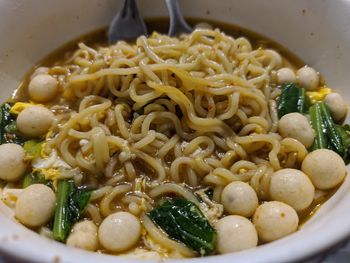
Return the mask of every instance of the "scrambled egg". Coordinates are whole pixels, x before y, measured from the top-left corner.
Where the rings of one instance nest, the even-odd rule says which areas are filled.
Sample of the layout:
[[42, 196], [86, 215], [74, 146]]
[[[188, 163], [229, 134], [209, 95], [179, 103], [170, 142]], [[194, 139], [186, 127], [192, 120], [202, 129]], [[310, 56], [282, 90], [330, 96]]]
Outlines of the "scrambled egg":
[[14, 189], [5, 187], [2, 192], [0, 196], [3, 203], [5, 203], [8, 207], [13, 208], [14, 208], [18, 197], [21, 193], [24, 190], [22, 189]]
[[60, 179], [72, 178], [74, 176], [80, 173], [80, 171], [78, 168], [72, 169], [72, 167], [59, 157], [56, 151], [54, 150], [53, 149], [49, 156], [41, 157], [37, 158], [32, 161], [33, 171], [39, 172], [44, 175], [45, 179], [47, 180], [51, 180], [53, 183], [54, 187], [56, 187], [57, 181]]
[[45, 106], [41, 104], [37, 104], [33, 102], [26, 103], [24, 102], [19, 102], [15, 103], [12, 107], [11, 106], [10, 113], [17, 115], [26, 108], [34, 105], [41, 106]]
[[332, 92], [332, 89], [326, 86], [322, 87], [316, 91], [307, 91], [306, 93], [310, 99], [311, 103], [315, 103], [319, 101], [322, 101], [326, 96]]
[[44, 176], [46, 180], [50, 180], [54, 181], [57, 180], [61, 177], [61, 173], [58, 169], [54, 168], [45, 168], [41, 169], [33, 169], [33, 171], [37, 171], [44, 175]]
[[69, 165], [59, 157], [57, 151], [53, 150], [52, 150], [49, 156], [44, 158], [38, 158], [33, 160], [32, 165], [34, 169], [38, 169], [55, 168], [61, 168], [59, 167], [66, 168], [71, 168], [71, 166]]

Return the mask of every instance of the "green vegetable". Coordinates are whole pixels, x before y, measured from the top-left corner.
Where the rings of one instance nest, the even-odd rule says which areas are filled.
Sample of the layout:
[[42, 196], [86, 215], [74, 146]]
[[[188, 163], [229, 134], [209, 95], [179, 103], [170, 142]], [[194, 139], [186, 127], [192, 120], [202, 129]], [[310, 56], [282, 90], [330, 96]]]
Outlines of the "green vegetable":
[[350, 126], [348, 125], [340, 126], [335, 124], [325, 103], [323, 102], [318, 102], [309, 108], [309, 112], [312, 126], [315, 131], [315, 142], [314, 140], [313, 150], [320, 149], [328, 149], [332, 150], [336, 152], [344, 159], [345, 163], [350, 163]]
[[14, 143], [22, 145], [23, 144], [23, 140], [18, 136], [17, 132], [16, 121], [15, 119], [10, 113], [11, 106], [9, 104], [5, 103], [0, 106], [0, 144], [9, 143]]
[[72, 226], [72, 222], [70, 221], [70, 217], [68, 207], [69, 200], [70, 196], [74, 190], [74, 183], [66, 181], [61, 181], [58, 183], [57, 194], [57, 198], [55, 214], [54, 218], [53, 235], [55, 240], [61, 241], [65, 241], [67, 237]]
[[63, 242], [66, 240], [74, 223], [78, 221], [81, 217], [83, 213], [85, 208], [89, 201], [91, 193], [91, 191], [83, 188], [77, 188], [73, 181], [64, 180], [58, 183], [56, 209], [54, 218], [53, 233], [54, 239]]
[[45, 141], [29, 140], [25, 142], [23, 146], [24, 149], [27, 154], [28, 155], [35, 159], [40, 157], [41, 155], [42, 146], [44, 142]]
[[350, 163], [350, 125], [348, 124], [346, 124], [342, 126], [336, 124], [336, 128], [342, 139], [342, 142], [345, 150], [344, 153], [343, 158], [345, 163], [348, 164]]
[[310, 116], [311, 124], [315, 132], [315, 138], [313, 146], [313, 150], [325, 148], [328, 148], [328, 142], [326, 134], [326, 129], [323, 122], [322, 114], [319, 103], [316, 103], [310, 107], [309, 112]]
[[33, 184], [43, 184], [48, 186], [51, 187], [52, 185], [50, 181], [45, 179], [45, 176], [39, 172], [30, 172], [32, 173], [27, 173], [24, 177], [22, 183], [22, 187], [25, 188]]
[[295, 112], [306, 113], [308, 110], [309, 104], [309, 100], [305, 93], [305, 89], [297, 86], [295, 84], [291, 83], [283, 86], [281, 95], [279, 99], [278, 112], [278, 117], [280, 118], [289, 113]]
[[330, 149], [334, 149], [339, 155], [343, 156], [345, 150], [342, 141], [342, 139], [339, 133], [336, 128], [336, 126], [325, 103], [323, 102], [318, 102], [322, 115], [322, 117], [326, 132], [329, 142]]
[[69, 209], [71, 212], [71, 219], [75, 222], [79, 220], [84, 210], [90, 199], [91, 193], [91, 191], [86, 189], [87, 188], [76, 188], [74, 193], [72, 194], [70, 199], [69, 200]]
[[11, 133], [13, 134], [17, 132], [17, 128], [16, 123], [17, 122], [13, 121], [9, 123], [5, 128], [5, 132], [7, 133]]
[[153, 210], [148, 214], [152, 221], [158, 225], [163, 230], [172, 238], [182, 243], [203, 255], [207, 255], [214, 251], [216, 239], [216, 231], [210, 224], [199, 208], [194, 203], [184, 199], [178, 198], [169, 199]]

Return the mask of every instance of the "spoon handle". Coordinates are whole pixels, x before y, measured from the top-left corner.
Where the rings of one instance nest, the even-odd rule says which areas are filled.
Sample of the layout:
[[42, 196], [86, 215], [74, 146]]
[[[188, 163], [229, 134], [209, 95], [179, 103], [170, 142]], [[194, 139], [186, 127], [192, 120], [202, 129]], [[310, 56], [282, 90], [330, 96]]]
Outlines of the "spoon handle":
[[142, 18], [139, 13], [137, 6], [136, 0], [125, 0], [121, 10], [117, 13], [109, 27], [108, 35], [109, 43], [113, 44], [114, 43], [120, 40], [128, 40], [135, 39], [141, 35], [147, 35], [147, 29], [145, 24]]
[[124, 3], [122, 10], [122, 17], [130, 16], [134, 19], [139, 17], [140, 15], [137, 7], [136, 0], [125, 0]]
[[170, 25], [168, 33], [169, 36], [176, 36], [182, 33], [188, 33], [192, 32], [192, 28], [187, 24], [182, 15], [179, 4], [177, 0], [165, 0], [168, 9], [170, 20]]

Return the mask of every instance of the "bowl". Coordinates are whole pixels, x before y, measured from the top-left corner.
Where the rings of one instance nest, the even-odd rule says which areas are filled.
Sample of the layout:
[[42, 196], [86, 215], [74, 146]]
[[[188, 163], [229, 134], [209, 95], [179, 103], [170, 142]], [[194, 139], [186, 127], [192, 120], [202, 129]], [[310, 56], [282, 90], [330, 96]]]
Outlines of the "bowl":
[[[271, 38], [289, 49], [322, 73], [330, 86], [340, 92], [346, 99], [350, 99], [350, 92], [348, 88], [350, 81], [350, 33], [350, 1], [343, 0], [333, 1], [329, 0], [319, 1], [287, 0], [283, 1], [273, 0], [268, 1], [252, 0], [223, 0], [219, 1], [203, 0], [182, 1], [180, 3], [185, 16], [210, 19], [239, 25]], [[0, 31], [2, 36], [0, 43], [0, 97], [4, 102], [18, 85], [26, 72], [42, 58], [68, 41], [93, 30], [108, 25], [113, 15], [121, 7], [121, 1], [111, 0], [62, 0], [58, 1], [22, 0], [8, 1], [0, 0]], [[350, 235], [350, 184], [348, 176], [339, 189], [299, 231], [283, 239], [248, 250], [236, 253], [200, 258], [180, 260], [181, 262], [286, 262], [302, 260], [316, 255], [341, 241]], [[14, 260], [36, 262], [139, 262], [139, 260], [123, 256], [104, 255], [71, 248], [57, 242], [43, 238], [16, 222], [9, 208], [0, 202], [0, 250], [2, 255]], [[167, 15], [165, 4], [162, 0], [139, 1], [139, 7], [144, 17], [158, 17]], [[169, 260], [174, 262], [179, 260]]]

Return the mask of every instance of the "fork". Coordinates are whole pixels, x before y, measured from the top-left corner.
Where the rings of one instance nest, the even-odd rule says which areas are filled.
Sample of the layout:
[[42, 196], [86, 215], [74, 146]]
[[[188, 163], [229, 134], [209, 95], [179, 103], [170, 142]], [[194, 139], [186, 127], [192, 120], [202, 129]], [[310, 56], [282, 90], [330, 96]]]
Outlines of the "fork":
[[146, 26], [142, 18], [141, 18], [137, 7], [136, 0], [125, 0], [123, 7], [116, 15], [113, 19], [109, 27], [108, 34], [108, 38], [110, 45], [120, 40], [130, 40], [135, 39], [141, 35], [147, 35], [148, 34]]
[[165, 0], [168, 10], [170, 18], [170, 25], [168, 33], [169, 36], [178, 36], [183, 33], [191, 33], [193, 30], [187, 23], [184, 19], [181, 12], [179, 4], [177, 0]]

